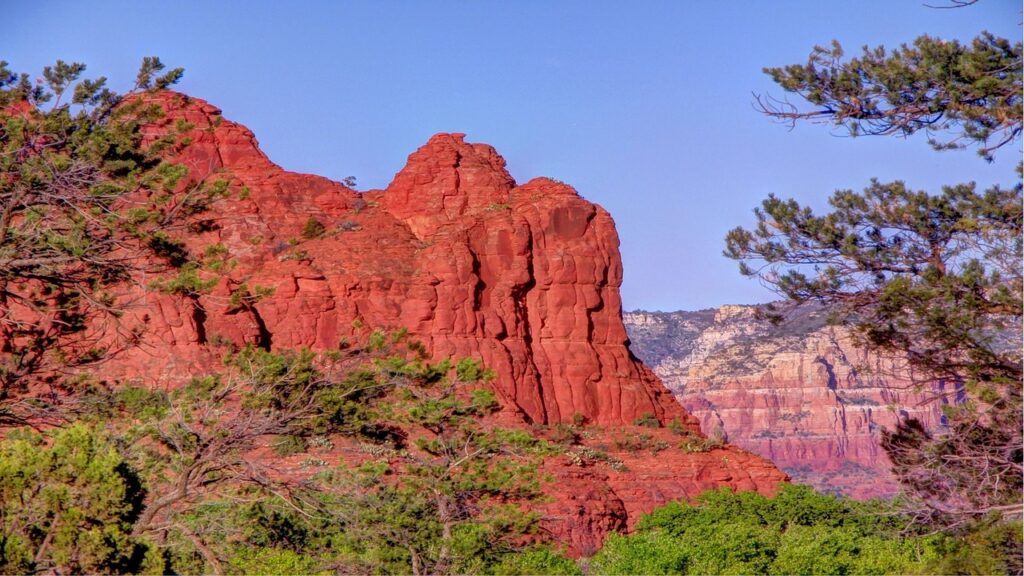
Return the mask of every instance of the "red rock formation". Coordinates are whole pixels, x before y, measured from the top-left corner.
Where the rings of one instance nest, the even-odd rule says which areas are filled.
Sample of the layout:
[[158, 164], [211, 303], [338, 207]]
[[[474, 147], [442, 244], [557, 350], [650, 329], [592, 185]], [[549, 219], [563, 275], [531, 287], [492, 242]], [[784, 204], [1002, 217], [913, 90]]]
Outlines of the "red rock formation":
[[[597, 552], [608, 532], [632, 529], [641, 515], [666, 502], [682, 499], [691, 500], [705, 491], [726, 487], [770, 494], [784, 477], [774, 465], [762, 458], [731, 446], [726, 446], [703, 452], [689, 453], [678, 448], [681, 438], [668, 430], [628, 426], [600, 431], [588, 430], [589, 438], [583, 444], [621, 461], [621, 466], [599, 466], [580, 468], [561, 458], [550, 460], [544, 469], [557, 479], [544, 490], [554, 499], [544, 510], [544, 527], [558, 535], [558, 541], [569, 545], [575, 553], [585, 555]], [[616, 444], [616, 438], [647, 436], [651, 445], [661, 442], [665, 449], [625, 448]]]
[[[517, 187], [500, 156], [489, 145], [465, 143], [461, 134], [438, 134], [415, 153], [386, 190], [361, 194], [323, 178], [285, 172], [266, 159], [249, 130], [221, 118], [217, 109], [201, 101], [166, 92], [157, 98], [169, 115], [148, 131], [155, 138], [182, 118], [194, 126], [187, 135], [194, 141], [174, 161], [188, 165], [193, 181], [229, 179], [233, 190], [248, 190], [244, 199], [235, 194], [217, 206], [212, 230], [189, 240], [195, 253], [212, 244], [222, 244], [237, 263], [211, 295], [200, 297], [201, 323], [178, 299], [150, 293], [153, 329], [165, 346], [190, 348], [216, 338], [276, 347], [336, 348], [343, 339], [358, 337], [359, 327], [406, 328], [436, 356], [473, 356], [498, 372], [497, 389], [503, 400], [535, 424], [571, 422], [578, 414], [595, 424], [622, 424], [649, 413], [663, 420], [686, 417], [649, 370], [629, 354], [618, 292], [622, 275], [617, 238], [611, 216], [564, 184], [541, 178]], [[274, 294], [249, 307], [231, 306], [229, 294], [243, 284], [271, 288]], [[313, 217], [327, 230], [321, 238], [303, 239], [304, 225]]]
[[[506, 410], [504, 417], [525, 424], [543, 425], [580, 420], [602, 427], [627, 425], [646, 415], [699, 432], [697, 421], [683, 411], [653, 373], [629, 353], [618, 291], [623, 276], [617, 237], [610, 215], [566, 185], [543, 177], [518, 186], [493, 147], [465, 142], [462, 134], [438, 134], [412, 155], [387, 189], [360, 193], [323, 178], [286, 172], [266, 159], [250, 130], [222, 118], [219, 110], [203, 101], [165, 92], [152, 97], [168, 114], [146, 131], [154, 140], [184, 119], [192, 126], [186, 134], [193, 143], [170, 159], [189, 167], [190, 179], [178, 194], [186, 194], [191, 182], [228, 180], [231, 196], [218, 202], [202, 229], [186, 241], [194, 254], [225, 252], [207, 257], [222, 263], [219, 277], [205, 267], [200, 274], [220, 280], [212, 293], [186, 299], [140, 288], [145, 305], [133, 310], [134, 318], [147, 324], [144, 343], [103, 366], [109, 379], [137, 378], [151, 386], [168, 386], [218, 365], [219, 352], [207, 344], [224, 340], [272, 348], [336, 349], [345, 342], [364, 338], [369, 328], [406, 329], [436, 357], [475, 357], [497, 372], [493, 386]], [[558, 458], [548, 463], [556, 479], [547, 525], [578, 552], [594, 550], [608, 531], [621, 529], [658, 504], [720, 486], [769, 492], [786, 477], [763, 459], [730, 447], [706, 454], [666, 453], [625, 458], [632, 472], [597, 472], [599, 467], [577, 468]], [[254, 294], [259, 286], [273, 291], [254, 302], [236, 297], [244, 288]], [[303, 234], [312, 218], [322, 226], [323, 234]]]
[[843, 329], [826, 326], [824, 312], [804, 309], [777, 328], [755, 314], [755, 307], [726, 306], [716, 310], [688, 313], [630, 313], [625, 316], [637, 353], [651, 363], [657, 373], [675, 393], [687, 410], [700, 419], [705, 432], [721, 431], [729, 442], [770, 459], [798, 482], [860, 498], [894, 495], [898, 487], [889, 462], [879, 443], [881, 429], [895, 426], [898, 413], [914, 417], [933, 430], [942, 427], [942, 401], [935, 401], [935, 386], [924, 389], [911, 383], [903, 366], [857, 347]]

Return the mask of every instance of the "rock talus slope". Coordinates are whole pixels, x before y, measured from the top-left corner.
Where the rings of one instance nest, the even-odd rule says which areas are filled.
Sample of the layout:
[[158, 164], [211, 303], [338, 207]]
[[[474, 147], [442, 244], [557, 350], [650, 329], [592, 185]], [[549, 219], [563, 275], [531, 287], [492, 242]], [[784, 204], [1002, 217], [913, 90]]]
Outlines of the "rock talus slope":
[[957, 396], [942, 393], [952, 385], [940, 381], [924, 388], [913, 385], [901, 363], [859, 349], [844, 329], [825, 325], [825, 312], [809, 307], [797, 310], [779, 327], [758, 316], [753, 306], [726, 306], [705, 311], [664, 313], [634, 312], [624, 315], [635, 352], [651, 366], [690, 413], [699, 418], [705, 433], [721, 432], [728, 441], [770, 459], [798, 482], [860, 498], [894, 495], [898, 487], [889, 462], [879, 443], [881, 428], [894, 426], [899, 415], [915, 417], [932, 430], [943, 427], [942, 403]]
[[[475, 357], [498, 374], [492, 385], [504, 407], [504, 420], [537, 426], [583, 421], [606, 430], [628, 427], [639, 418], [652, 416], [664, 424], [674, 420], [699, 435], [698, 421], [684, 411], [655, 375], [629, 352], [619, 296], [622, 271], [616, 231], [610, 215], [562, 183], [540, 177], [518, 186], [493, 147], [465, 142], [463, 134], [437, 134], [415, 153], [386, 189], [359, 193], [325, 178], [286, 172], [265, 157], [249, 129], [224, 119], [217, 108], [200, 100], [167, 91], [150, 97], [166, 111], [166, 117], [145, 129], [153, 140], [185, 120], [191, 143], [170, 159], [188, 167], [190, 182], [227, 180], [231, 193], [208, 215], [209, 221], [187, 240], [191, 252], [223, 260], [222, 274], [211, 293], [185, 298], [142, 288], [137, 296], [146, 305], [132, 311], [136, 320], [146, 324], [143, 345], [123, 353], [103, 368], [107, 379], [137, 379], [150, 386], [167, 386], [217, 366], [219, 354], [210, 344], [227, 341], [276, 349], [306, 347], [325, 351], [365, 337], [369, 328], [405, 329], [435, 357]], [[575, 467], [556, 459], [546, 465], [556, 478], [547, 524], [579, 553], [593, 550], [608, 531], [625, 528], [657, 504], [721, 486], [770, 492], [785, 476], [765, 460], [729, 446], [706, 453], [652, 456], [628, 455], [629, 473]], [[261, 291], [259, 300], [236, 297]]]

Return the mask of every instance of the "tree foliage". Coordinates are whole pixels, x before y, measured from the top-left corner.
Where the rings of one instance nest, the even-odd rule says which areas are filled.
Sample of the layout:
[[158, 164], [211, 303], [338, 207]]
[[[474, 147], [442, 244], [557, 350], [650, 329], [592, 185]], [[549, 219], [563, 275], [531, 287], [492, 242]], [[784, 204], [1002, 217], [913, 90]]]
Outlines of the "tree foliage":
[[14, 434], [0, 442], [0, 570], [4, 573], [163, 573], [163, 561], [152, 542], [132, 535], [132, 528], [142, 509], [146, 493], [140, 478], [119, 452], [109, 436], [95, 428], [78, 424], [44, 436], [34, 433]]
[[[291, 452], [305, 452], [310, 437], [337, 434], [354, 437], [381, 438], [390, 433], [372, 403], [395, 388], [395, 374], [390, 364], [373, 365], [371, 357], [359, 351], [318, 355], [306, 350], [273, 352], [250, 347], [225, 354], [225, 371], [193, 379], [185, 386], [167, 393], [131, 388], [89, 393], [83, 402], [94, 406], [93, 418], [106, 422], [127, 415], [132, 425], [119, 432], [133, 446], [132, 462], [144, 472], [152, 491], [133, 526], [134, 535], [163, 535], [175, 531], [199, 542], [203, 537], [181, 520], [199, 505], [225, 498], [247, 487], [265, 495], [286, 493], [294, 487], [274, 473], [273, 463], [264, 463], [256, 450], [269, 440]], [[221, 562], [199, 545], [211, 567], [218, 570]]]
[[972, 537], [984, 550], [962, 550], [967, 540], [939, 535], [924, 535], [904, 532], [908, 520], [879, 502], [862, 503], [817, 493], [805, 486], [783, 485], [772, 499], [753, 493], [732, 493], [725, 489], [705, 493], [692, 505], [677, 501], [664, 506], [640, 519], [635, 533], [628, 536], [613, 535], [591, 562], [591, 572], [597, 574], [882, 574], [951, 573], [947, 569], [955, 566], [959, 573], [993, 573], [1013, 570], [1020, 550], [1012, 550], [1014, 525]]
[[755, 213], [758, 223], [754, 230], [734, 229], [726, 238], [726, 255], [741, 261], [741, 273], [757, 277], [789, 299], [798, 302], [813, 300], [825, 303], [834, 314], [855, 327], [870, 346], [898, 352], [931, 377], [959, 379], [1021, 378], [1020, 321], [1024, 308], [1021, 297], [1022, 216], [1020, 184], [1011, 189], [994, 187], [980, 194], [972, 184], [947, 187], [938, 195], [908, 190], [902, 182], [884, 184], [874, 180], [862, 193], [840, 190], [828, 199], [833, 211], [820, 215], [794, 201], [770, 196]]
[[145, 58], [133, 91], [121, 96], [106, 88], [106, 79], [82, 79], [85, 65], [60, 61], [44, 69], [39, 83], [24, 74], [14, 74], [0, 61], [0, 418], [15, 422], [39, 415], [30, 404], [16, 402], [13, 397], [34, 383], [59, 384], [73, 369], [99, 361], [138, 340], [138, 331], [119, 328], [118, 319], [128, 303], [118, 297], [118, 286], [130, 280], [134, 272], [145, 269], [154, 272], [184, 264], [190, 256], [172, 236], [213, 199], [208, 188], [194, 184], [194, 193], [176, 194], [185, 183], [186, 168], [164, 162], [160, 156], [170, 147], [188, 145], [176, 132], [147, 143], [140, 127], [162, 114], [141, 95], [147, 90], [165, 88], [182, 77], [181, 68], [166, 72], [158, 58]]
[[[924, 35], [912, 43], [888, 52], [884, 47], [864, 48], [861, 56], [844, 61], [844, 50], [836, 40], [828, 47], [816, 46], [805, 63], [764, 69], [787, 92], [795, 94], [812, 106], [808, 109], [766, 96], [759, 96], [756, 103], [762, 112], [790, 124], [803, 120], [825, 123], [844, 128], [852, 135], [910, 135], [924, 130], [937, 150], [977, 145], [980, 156], [990, 160], [994, 151], [1014, 141], [1022, 131], [1022, 45], [985, 32], [966, 45]], [[933, 138], [938, 133], [949, 134], [949, 138], [943, 141]]]
[[[372, 571], [424, 574], [475, 573], [501, 563], [524, 547], [527, 536], [534, 531], [538, 518], [520, 507], [541, 496], [538, 464], [541, 456], [556, 453], [554, 448], [528, 432], [484, 427], [479, 419], [499, 408], [493, 393], [485, 389], [462, 389], [478, 382], [486, 373], [476, 361], [461, 360], [455, 368], [455, 377], [434, 384], [402, 388], [392, 414], [413, 443], [406, 448], [381, 452], [378, 458], [366, 462], [353, 472], [332, 476], [329, 490], [337, 497], [328, 508], [345, 528], [337, 541], [351, 563]], [[533, 562], [558, 564], [557, 556], [544, 551], [534, 551]], [[378, 558], [388, 558], [387, 564], [381, 565]]]
[[[944, 431], [926, 431], [920, 423], [910, 419], [883, 433], [883, 444], [909, 497], [907, 507], [917, 520], [956, 530], [990, 514], [1020, 519], [1024, 468], [1022, 453], [1022, 293], [1022, 168], [1018, 164], [1018, 181], [1011, 189], [995, 186], [980, 192], [973, 183], [947, 186], [938, 194], [910, 190], [901, 182], [874, 182], [861, 193], [842, 189], [830, 197], [831, 212], [820, 215], [794, 201], [770, 196], [755, 213], [758, 223], [752, 231], [740, 227], [727, 234], [725, 255], [741, 261], [741, 273], [758, 278], [794, 302], [817, 300], [829, 308], [835, 321], [849, 325], [867, 347], [907, 361], [910, 380], [919, 385], [943, 379], [954, 384]], [[996, 150], [1020, 141], [1022, 117], [1022, 45], [984, 32], [969, 45], [922, 36], [911, 47], [865, 49], [863, 57], [842, 61], [842, 47], [815, 48], [807, 64], [764, 69], [782, 88], [808, 102], [811, 111], [759, 97], [762, 112], [786, 121], [817, 120], [848, 128], [852, 134], [909, 135], [919, 132], [952, 134], [948, 141], [931, 141], [938, 150], [973, 145], [990, 161]]]
[[[526, 431], [485, 426], [481, 419], [498, 408], [494, 394], [482, 385], [494, 374], [472, 359], [427, 363], [423, 347], [399, 333], [373, 332], [365, 345], [319, 354], [306, 351], [268, 351], [251, 347], [228, 351], [222, 372], [193, 379], [187, 386], [166, 393], [137, 388], [97, 389], [82, 397], [83, 414], [98, 424], [105, 423], [122, 442], [123, 456], [148, 489], [127, 532], [133, 537], [155, 542], [178, 573], [225, 573], [250, 570], [262, 564], [299, 572], [329, 571], [440, 574], [512, 569], [511, 556], [527, 550], [531, 566], [548, 565], [563, 572], [575, 564], [547, 548], [531, 545], [544, 539], [536, 530], [537, 517], [522, 507], [540, 496], [539, 458], [558, 451]], [[305, 473], [283, 471], [267, 454], [268, 447], [293, 462], [305, 455]], [[334, 442], [345, 445], [357, 456], [338, 457]], [[332, 462], [313, 456], [326, 450]]]
[[975, 398], [963, 404], [946, 408], [949, 430], [936, 432], [925, 430], [917, 420], [900, 421], [894, 430], [883, 431], [882, 444], [893, 464], [893, 470], [909, 493], [914, 496], [905, 511], [912, 514], [916, 522], [959, 530], [970, 529], [973, 522], [986, 517], [1021, 519], [1021, 495], [1024, 490], [1021, 469], [1023, 447], [1021, 436], [1022, 422], [1020, 382], [998, 383], [971, 382]]

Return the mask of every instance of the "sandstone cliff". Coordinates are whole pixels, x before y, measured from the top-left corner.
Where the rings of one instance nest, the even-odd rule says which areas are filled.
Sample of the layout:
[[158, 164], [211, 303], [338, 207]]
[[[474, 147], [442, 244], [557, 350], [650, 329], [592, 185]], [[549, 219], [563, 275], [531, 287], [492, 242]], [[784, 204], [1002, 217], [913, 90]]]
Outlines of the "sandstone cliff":
[[[141, 343], [103, 366], [104, 378], [164, 388], [219, 365], [218, 343], [250, 344], [270, 349], [305, 347], [327, 351], [365, 338], [371, 328], [405, 329], [435, 357], [474, 357], [498, 373], [493, 386], [504, 407], [503, 422], [539, 429], [559, 423], [587, 422], [589, 448], [607, 452], [611, 439], [641, 418], [700, 435], [697, 421], [683, 410], [654, 374], [629, 352], [618, 292], [623, 272], [612, 217], [563, 183], [539, 177], [519, 186], [505, 168], [505, 162], [490, 145], [466, 143], [462, 134], [437, 134], [415, 153], [386, 189], [361, 193], [321, 177], [285, 172], [261, 152], [251, 131], [222, 117], [218, 109], [200, 100], [169, 92], [151, 96], [166, 112], [166, 117], [145, 129], [150, 139], [184, 127], [191, 143], [169, 158], [190, 170], [178, 193], [186, 194], [192, 183], [224, 181], [228, 191], [187, 240], [191, 253], [205, 255], [201, 277], [218, 282], [211, 292], [182, 296], [152, 290], [143, 278], [127, 321], [143, 324]], [[607, 532], [630, 527], [639, 514], [667, 501], [719, 487], [770, 492], [786, 476], [764, 459], [729, 446], [696, 453], [674, 449], [622, 453], [623, 468], [574, 463], [567, 455], [547, 462], [553, 497], [544, 524], [580, 554], [595, 550]], [[661, 427], [650, 432], [670, 446], [671, 432]]]
[[936, 391], [947, 385], [940, 382], [924, 390], [908, 381], [905, 370], [897, 363], [857, 348], [843, 329], [826, 325], [825, 312], [812, 307], [800, 308], [778, 327], [757, 316], [755, 307], [725, 306], [696, 312], [635, 312], [624, 315], [635, 353], [653, 368], [689, 412], [699, 418], [706, 434], [718, 431], [730, 442], [770, 459], [799, 482], [860, 498], [893, 495], [898, 488], [887, 458], [878, 443], [881, 428], [894, 426], [898, 415], [915, 417], [934, 430], [942, 426], [942, 401], [934, 401]]

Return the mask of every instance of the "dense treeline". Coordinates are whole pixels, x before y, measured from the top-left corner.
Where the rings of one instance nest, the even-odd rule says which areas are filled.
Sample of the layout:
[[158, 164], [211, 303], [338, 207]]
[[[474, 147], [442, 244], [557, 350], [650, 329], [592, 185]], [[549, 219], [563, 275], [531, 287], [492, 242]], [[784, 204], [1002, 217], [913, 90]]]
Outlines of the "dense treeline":
[[[359, 466], [324, 467], [303, 484], [224, 482], [213, 480], [147, 526], [142, 519], [147, 508], [172, 490], [183, 471], [151, 444], [126, 442], [133, 432], [112, 432], [110, 424], [80, 423], [44, 434], [25, 432], [9, 434], [0, 447], [0, 569], [5, 573], [65, 572], [205, 574], [423, 573], [444, 574], [970, 574], [1019, 573], [1021, 560], [1014, 550], [1021, 523], [988, 522], [969, 533], [955, 536], [931, 533], [898, 512], [891, 503], [854, 501], [815, 493], [808, 487], [786, 485], [772, 499], [755, 493], [707, 492], [692, 504], [673, 502], [640, 519], [634, 535], [613, 535], [593, 558], [574, 561], [539, 540], [532, 514], [487, 499], [499, 494], [529, 497], [537, 494], [532, 459], [550, 448], [530, 437], [495, 429], [479, 435], [475, 445], [488, 447], [466, 466], [411, 455], [387, 454], [383, 444]], [[480, 394], [467, 401], [440, 394], [407, 405], [417, 422], [452, 427], [448, 442], [480, 430], [463, 419], [491, 406], [492, 399]], [[419, 443], [439, 449], [446, 441], [428, 433]], [[130, 430], [145, 428], [152, 414]]]
[[734, 494], [726, 490], [705, 493], [692, 505], [681, 502], [668, 504], [641, 519], [634, 534], [627, 536], [613, 535], [591, 562], [591, 573], [600, 574], [976, 574], [1017, 573], [1021, 568], [1014, 541], [1021, 528], [1020, 523], [991, 523], [964, 538], [928, 533], [927, 529], [914, 525], [889, 502], [861, 502], [817, 493], [805, 486], [785, 485], [773, 499], [754, 493]]

